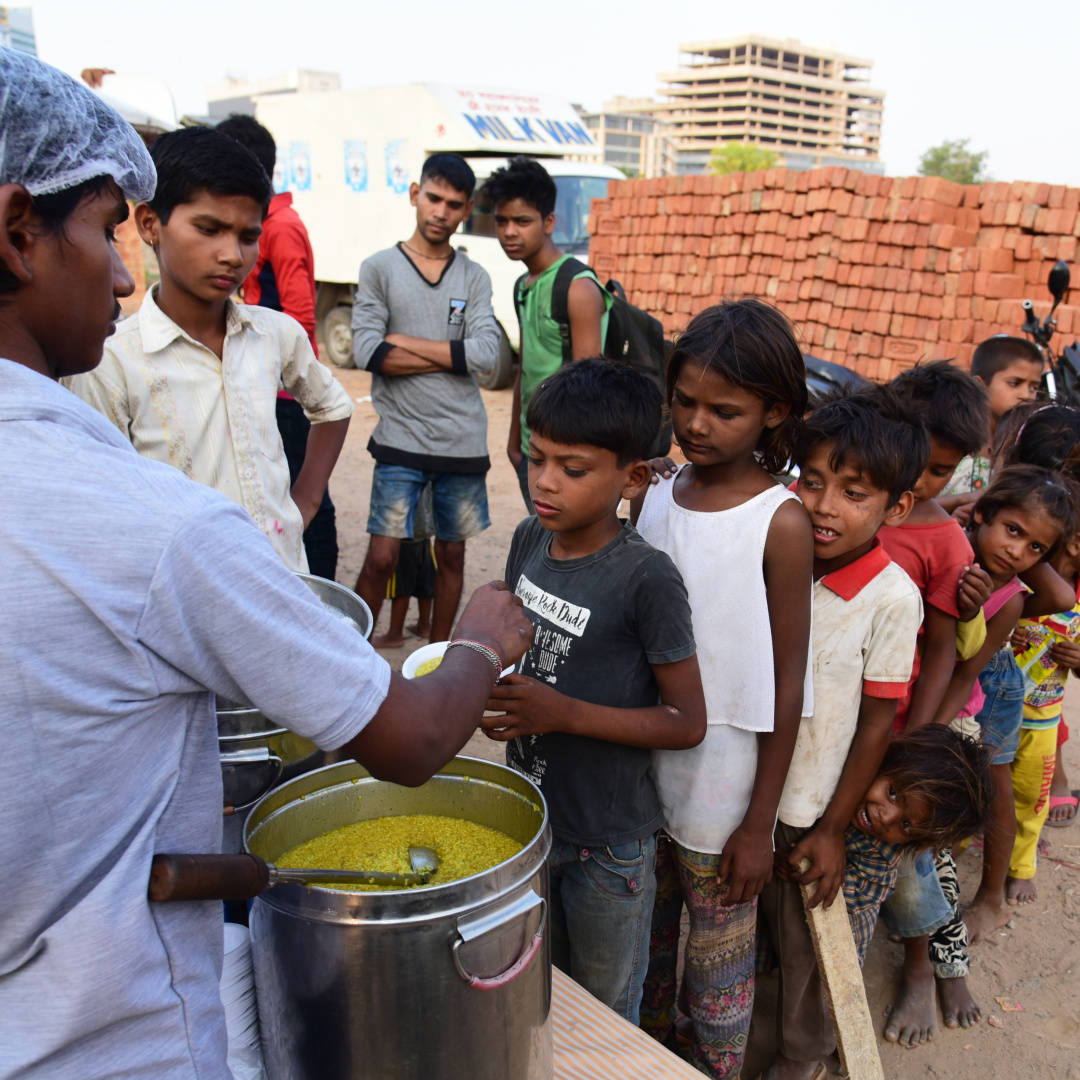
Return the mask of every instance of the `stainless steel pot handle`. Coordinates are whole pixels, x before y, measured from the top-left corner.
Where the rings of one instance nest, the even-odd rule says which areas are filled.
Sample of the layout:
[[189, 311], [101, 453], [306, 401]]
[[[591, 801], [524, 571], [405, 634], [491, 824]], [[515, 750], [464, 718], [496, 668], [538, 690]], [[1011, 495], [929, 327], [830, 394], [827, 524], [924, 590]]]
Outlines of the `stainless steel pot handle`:
[[[547, 903], [546, 899], [539, 897], [532, 889], [510, 904], [497, 910], [458, 924], [458, 936], [452, 947], [452, 955], [458, 975], [474, 989], [491, 990], [504, 987], [523, 973], [540, 949], [543, 942]], [[500, 974], [490, 977], [482, 977], [469, 972], [464, 966], [459, 951], [462, 945], [485, 935], [522, 916], [527, 916], [537, 907], [540, 914], [537, 930], [531, 938], [527, 940], [516, 960]]]
[[268, 746], [218, 752], [221, 766], [241, 766], [249, 764], [271, 764], [275, 767], [272, 777], [259, 794], [249, 801], [242, 804], [233, 806], [233, 811], [246, 809], [256, 803], [280, 781], [284, 768], [284, 760], [272, 752]]

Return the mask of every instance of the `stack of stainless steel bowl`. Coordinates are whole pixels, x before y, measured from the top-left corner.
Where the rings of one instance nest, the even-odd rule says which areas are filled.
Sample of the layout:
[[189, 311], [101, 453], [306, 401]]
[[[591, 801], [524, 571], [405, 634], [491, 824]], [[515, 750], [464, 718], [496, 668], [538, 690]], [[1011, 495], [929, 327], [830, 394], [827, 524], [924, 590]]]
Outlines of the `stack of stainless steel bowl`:
[[[219, 701], [217, 712], [225, 807], [230, 813], [247, 809], [278, 783], [325, 764], [325, 755], [310, 741], [267, 719], [259, 710], [237, 703]], [[372, 612], [357, 595], [345, 587], [323, 578], [301, 573], [300, 577], [329, 610], [352, 623], [363, 638], [369, 638], [373, 627]], [[239, 850], [239, 835], [230, 847]]]

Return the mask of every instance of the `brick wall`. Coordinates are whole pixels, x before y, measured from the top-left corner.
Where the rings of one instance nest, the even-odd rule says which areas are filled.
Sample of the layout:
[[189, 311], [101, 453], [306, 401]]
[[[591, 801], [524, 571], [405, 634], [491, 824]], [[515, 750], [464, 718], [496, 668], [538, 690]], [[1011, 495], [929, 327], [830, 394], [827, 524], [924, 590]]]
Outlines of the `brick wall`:
[[121, 300], [121, 307], [125, 315], [129, 315], [138, 310], [146, 290], [146, 270], [144, 258], [145, 246], [139, 236], [132, 215], [127, 218], [117, 229], [117, 248], [124, 263], [134, 279], [135, 291], [132, 296]]
[[[692, 314], [722, 299], [754, 294], [773, 301], [795, 322], [805, 352], [843, 363], [874, 379], [887, 379], [921, 359], [951, 358], [967, 366], [975, 345], [994, 333], [1020, 333], [1022, 298], [1032, 298], [1041, 317], [1050, 307], [1046, 278], [1055, 260], [1075, 261], [1080, 230], [1080, 189], [1025, 182], [962, 186], [937, 178], [886, 178], [837, 167], [805, 172], [776, 169], [732, 176], [669, 177], [611, 182], [607, 200], [594, 200], [590, 217], [590, 262], [604, 281], [613, 276], [622, 282], [631, 301], [659, 317], [669, 335], [684, 330]], [[1077, 307], [1067, 302], [1058, 308], [1059, 341], [1080, 331], [1080, 278], [1074, 278]]]

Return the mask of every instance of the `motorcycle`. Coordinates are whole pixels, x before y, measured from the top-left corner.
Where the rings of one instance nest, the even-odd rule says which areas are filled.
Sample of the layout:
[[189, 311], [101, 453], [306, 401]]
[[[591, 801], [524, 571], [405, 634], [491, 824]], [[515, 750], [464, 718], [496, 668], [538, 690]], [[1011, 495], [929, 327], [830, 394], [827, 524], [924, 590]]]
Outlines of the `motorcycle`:
[[1030, 337], [1044, 358], [1045, 369], [1042, 380], [1044, 392], [1049, 401], [1080, 408], [1080, 342], [1074, 341], [1072, 345], [1064, 348], [1059, 356], [1055, 358], [1050, 343], [1057, 326], [1054, 313], [1070, 287], [1070, 272], [1067, 264], [1059, 259], [1052, 268], [1048, 277], [1048, 286], [1053, 302], [1049, 312], [1041, 321], [1035, 312], [1033, 301], [1026, 299], [1021, 304], [1026, 316], [1021, 331]]

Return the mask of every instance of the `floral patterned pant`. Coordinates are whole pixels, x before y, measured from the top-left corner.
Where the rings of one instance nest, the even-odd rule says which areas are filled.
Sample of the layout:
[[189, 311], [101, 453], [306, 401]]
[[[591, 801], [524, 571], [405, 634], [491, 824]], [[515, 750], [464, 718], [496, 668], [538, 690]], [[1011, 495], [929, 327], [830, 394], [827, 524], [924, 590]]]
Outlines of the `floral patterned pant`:
[[689, 933], [685, 946], [683, 982], [678, 994], [678, 1008], [692, 1020], [691, 1061], [700, 1071], [719, 1080], [738, 1077], [743, 1062], [753, 1006], [757, 899], [732, 906], [726, 906], [727, 887], [716, 880], [721, 856], [689, 851], [661, 832], [656, 861], [657, 891], [653, 914], [649, 964], [641, 1010], [641, 1027], [659, 1041], [667, 1040], [676, 1019], [676, 974], [681, 914], [684, 903], [689, 914]]

